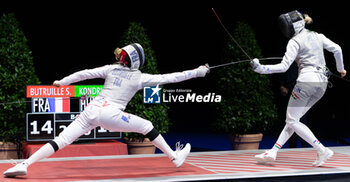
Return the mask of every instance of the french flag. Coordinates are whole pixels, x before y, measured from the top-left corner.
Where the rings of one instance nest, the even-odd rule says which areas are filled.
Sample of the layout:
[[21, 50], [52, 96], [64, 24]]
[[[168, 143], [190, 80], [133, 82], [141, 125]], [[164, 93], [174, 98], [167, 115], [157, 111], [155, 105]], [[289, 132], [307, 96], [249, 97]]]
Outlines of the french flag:
[[70, 98], [48, 98], [50, 108], [50, 112], [70, 112]]

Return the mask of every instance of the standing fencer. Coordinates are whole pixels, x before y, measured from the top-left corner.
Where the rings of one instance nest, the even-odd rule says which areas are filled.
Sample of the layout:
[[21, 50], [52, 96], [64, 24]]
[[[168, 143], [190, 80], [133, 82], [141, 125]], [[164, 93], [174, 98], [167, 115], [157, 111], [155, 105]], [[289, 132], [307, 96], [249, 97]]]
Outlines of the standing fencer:
[[162, 136], [153, 126], [151, 122], [132, 114], [123, 111], [136, 92], [146, 86], [160, 85], [170, 83], [174, 83], [198, 77], [204, 77], [209, 70], [206, 66], [201, 66], [195, 69], [186, 71], [167, 74], [154, 75], [141, 73], [139, 69], [145, 62], [145, 57], [142, 45], [136, 43], [125, 46], [121, 49], [117, 48], [114, 52], [118, 64], [108, 65], [93, 69], [89, 69], [77, 72], [66, 77], [58, 81], [54, 81], [53, 85], [58, 87], [62, 85], [66, 85], [88, 79], [101, 78], [105, 79], [104, 87], [101, 92], [75, 120], [53, 140], [49, 142], [42, 147], [35, 153], [26, 160], [20, 163], [4, 172], [4, 175], [9, 177], [26, 175], [28, 166], [40, 160], [48, 157], [58, 150], [70, 144], [83, 134], [98, 126], [114, 131], [141, 133], [151, 140], [154, 145], [167, 155], [176, 167], [180, 167], [184, 162], [190, 151], [192, 145], [188, 144], [182, 149], [178, 148], [174, 151], [170, 148]]
[[341, 47], [333, 42], [322, 34], [311, 31], [305, 28], [305, 23], [308, 24], [313, 21], [310, 17], [295, 10], [279, 16], [279, 22], [282, 33], [290, 39], [287, 45], [286, 51], [281, 63], [273, 65], [261, 65], [258, 59], [253, 59], [251, 64], [255, 72], [262, 74], [278, 73], [287, 71], [290, 66], [294, 61], [298, 64], [299, 72], [296, 85], [295, 85], [288, 103], [286, 114], [286, 124], [273, 148], [261, 154], [255, 156], [255, 160], [260, 163], [270, 162], [275, 160], [278, 151], [286, 142], [294, 132], [311, 145], [317, 150], [317, 158], [313, 165], [320, 166], [333, 155], [333, 151], [323, 146], [308, 127], [298, 120], [324, 95], [327, 86], [326, 65], [323, 49], [333, 53], [336, 63], [337, 70], [343, 78], [347, 73], [344, 67]]

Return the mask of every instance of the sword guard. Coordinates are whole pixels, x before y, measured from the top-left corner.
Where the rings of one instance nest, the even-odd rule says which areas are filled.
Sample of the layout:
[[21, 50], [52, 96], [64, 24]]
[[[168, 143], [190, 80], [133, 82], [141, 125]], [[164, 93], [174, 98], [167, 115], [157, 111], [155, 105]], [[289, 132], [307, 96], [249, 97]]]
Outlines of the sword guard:
[[205, 64], [205, 65], [208, 69], [207, 75], [209, 72], [210, 74], [210, 67], [208, 63]]

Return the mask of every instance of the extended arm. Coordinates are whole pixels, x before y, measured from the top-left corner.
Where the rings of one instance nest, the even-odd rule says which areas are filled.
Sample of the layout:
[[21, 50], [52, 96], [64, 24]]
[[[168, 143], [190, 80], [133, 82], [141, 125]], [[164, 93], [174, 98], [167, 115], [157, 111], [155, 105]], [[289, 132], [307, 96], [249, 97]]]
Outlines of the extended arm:
[[101, 67], [92, 69], [88, 69], [76, 72], [58, 81], [54, 81], [53, 85], [55, 86], [68, 85], [72, 83], [73, 83], [89, 79], [100, 78], [105, 78], [107, 74], [108, 68], [109, 70], [110, 65], [108, 65]]
[[251, 61], [251, 65], [252, 65], [254, 71], [261, 74], [266, 74], [279, 73], [286, 72], [295, 59], [298, 53], [299, 46], [295, 41], [291, 39], [288, 43], [287, 48], [287, 50], [281, 62], [281, 63], [273, 65], [262, 65], [260, 64], [258, 59], [256, 59], [256, 58]]
[[150, 86], [161, 85], [169, 83], [175, 83], [184, 81], [190, 79], [200, 77], [204, 77], [209, 71], [208, 67], [206, 66], [201, 66], [195, 69], [181, 72], [178, 72], [166, 74], [159, 74], [155, 75], [147, 74], [142, 74], [141, 79], [140, 88], [144, 87], [145, 86]]

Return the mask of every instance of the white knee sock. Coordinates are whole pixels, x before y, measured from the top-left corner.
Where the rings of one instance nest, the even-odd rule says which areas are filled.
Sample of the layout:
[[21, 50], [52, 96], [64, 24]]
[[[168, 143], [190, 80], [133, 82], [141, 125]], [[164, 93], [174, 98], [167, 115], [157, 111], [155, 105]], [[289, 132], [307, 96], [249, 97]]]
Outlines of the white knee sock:
[[55, 151], [51, 144], [48, 143], [43, 146], [36, 152], [32, 155], [26, 160], [24, 161], [28, 166], [42, 159], [46, 158], [50, 156], [54, 153], [55, 153]]
[[287, 125], [285, 125], [284, 129], [282, 131], [279, 136], [278, 140], [277, 141], [273, 147], [272, 149], [276, 151], [277, 151], [282, 148], [282, 147], [292, 135], [294, 132], [294, 130], [290, 127]]
[[155, 145], [158, 148], [169, 157], [170, 160], [173, 160], [175, 157], [175, 153], [169, 146], [164, 139], [160, 133], [152, 142], [154, 146]]

